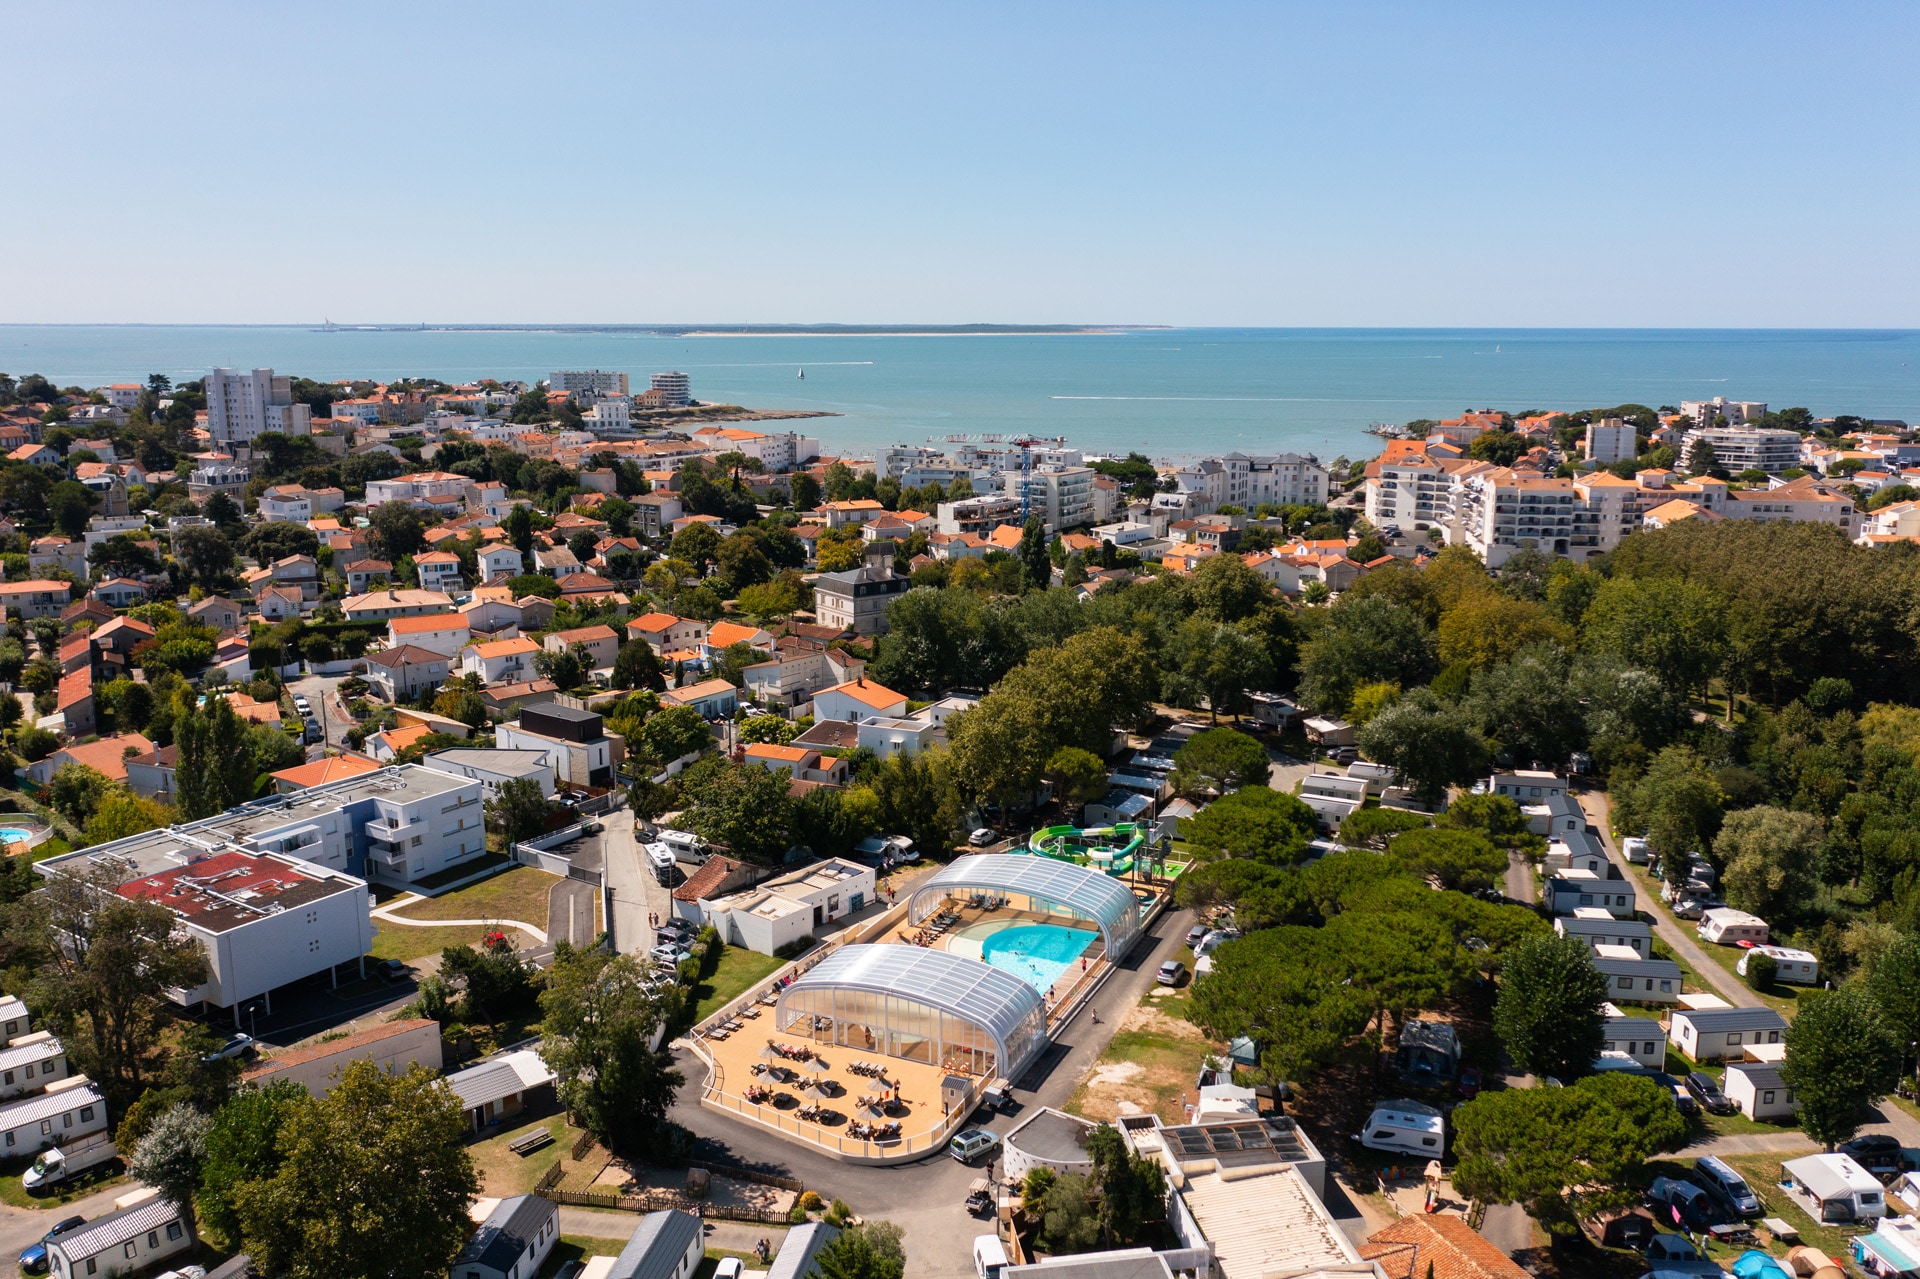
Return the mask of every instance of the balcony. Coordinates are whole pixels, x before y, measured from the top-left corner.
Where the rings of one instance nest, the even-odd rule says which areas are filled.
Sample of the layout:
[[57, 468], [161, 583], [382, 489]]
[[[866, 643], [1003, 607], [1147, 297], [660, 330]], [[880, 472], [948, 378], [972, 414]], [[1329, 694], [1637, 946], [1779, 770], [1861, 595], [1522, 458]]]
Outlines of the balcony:
[[369, 838], [396, 845], [403, 844], [416, 827], [423, 827], [424, 823], [417, 819], [410, 822], [387, 819], [379, 819], [367, 823], [365, 829]]

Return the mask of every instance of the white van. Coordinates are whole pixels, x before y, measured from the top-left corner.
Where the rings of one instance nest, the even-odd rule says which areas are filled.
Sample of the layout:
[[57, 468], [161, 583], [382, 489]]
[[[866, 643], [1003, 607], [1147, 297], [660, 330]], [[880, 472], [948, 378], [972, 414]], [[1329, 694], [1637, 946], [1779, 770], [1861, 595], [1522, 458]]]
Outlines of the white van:
[[697, 834], [662, 827], [657, 834], [657, 842], [673, 852], [677, 858], [698, 864], [705, 860], [706, 848], [704, 841]]
[[1416, 1101], [1402, 1099], [1379, 1103], [1372, 1112], [1363, 1131], [1355, 1136], [1362, 1146], [1376, 1150], [1440, 1158], [1444, 1150], [1444, 1117], [1439, 1110]]
[[977, 1279], [999, 1279], [1009, 1262], [1002, 1243], [996, 1235], [982, 1235], [975, 1238], [973, 1244], [973, 1256]]

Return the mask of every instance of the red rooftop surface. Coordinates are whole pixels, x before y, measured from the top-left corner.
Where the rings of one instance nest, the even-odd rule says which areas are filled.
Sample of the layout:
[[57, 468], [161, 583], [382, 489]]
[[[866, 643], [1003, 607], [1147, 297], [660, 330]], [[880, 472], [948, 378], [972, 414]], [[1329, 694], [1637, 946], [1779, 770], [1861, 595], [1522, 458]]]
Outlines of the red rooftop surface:
[[310, 903], [343, 890], [340, 885], [306, 876], [279, 859], [235, 851], [204, 857], [189, 864], [123, 883], [116, 890], [123, 897], [158, 901], [201, 930], [220, 934], [278, 911]]

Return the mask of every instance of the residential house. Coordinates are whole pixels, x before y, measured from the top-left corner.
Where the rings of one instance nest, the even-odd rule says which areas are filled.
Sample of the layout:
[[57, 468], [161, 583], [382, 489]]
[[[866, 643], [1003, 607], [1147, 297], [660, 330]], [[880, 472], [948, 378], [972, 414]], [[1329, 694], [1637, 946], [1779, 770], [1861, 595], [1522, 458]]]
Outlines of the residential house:
[[654, 612], [628, 622], [627, 629], [630, 637], [646, 643], [659, 655], [678, 650], [696, 649], [705, 643], [708, 630], [707, 623], [694, 619], [685, 619], [666, 614]]
[[523, 683], [502, 685], [483, 689], [479, 695], [491, 714], [512, 714], [528, 706], [552, 703], [557, 699], [558, 687], [552, 680], [537, 679]]
[[388, 702], [414, 702], [423, 691], [440, 688], [447, 680], [452, 655], [409, 642], [367, 654], [367, 678], [370, 685]]
[[272, 578], [274, 585], [297, 589], [303, 601], [312, 601], [318, 598], [321, 581], [317, 563], [312, 557], [304, 555], [294, 555], [275, 560], [272, 566]]
[[535, 547], [534, 556], [536, 570], [558, 580], [587, 571], [570, 549], [563, 545], [551, 547]]
[[533, 670], [533, 655], [541, 651], [540, 645], [526, 637], [471, 645], [462, 652], [462, 669], [467, 674], [478, 674], [486, 683], [513, 682], [531, 677]]
[[857, 723], [871, 716], [903, 718], [907, 709], [907, 697], [861, 677], [816, 693], [814, 697], [814, 712], [816, 721], [830, 719]]
[[530, 1193], [501, 1199], [451, 1265], [451, 1279], [535, 1279], [557, 1239], [559, 1228], [559, 1206], [551, 1200]]
[[762, 743], [747, 745], [743, 754], [743, 763], [758, 765], [772, 771], [784, 768], [789, 770], [794, 779], [836, 786], [845, 785], [851, 771], [845, 760], [831, 756], [823, 756], [816, 750], [802, 747]]
[[451, 613], [454, 607], [452, 599], [443, 592], [422, 590], [389, 588], [346, 599], [341, 608], [348, 621], [388, 620], [399, 618]]
[[524, 558], [519, 550], [510, 544], [498, 542], [482, 546], [477, 553], [477, 560], [479, 577], [482, 582], [491, 581], [499, 577], [521, 575], [524, 571]]
[[895, 574], [893, 563], [894, 543], [881, 541], [866, 548], [862, 568], [818, 575], [815, 580], [815, 611], [820, 624], [853, 631], [859, 635], [878, 635], [886, 632], [885, 611], [889, 603], [910, 588], [909, 578]]
[[306, 523], [313, 518], [314, 510], [312, 500], [303, 485], [277, 485], [267, 489], [259, 496], [257, 510], [262, 520], [267, 523], [282, 522]]
[[268, 622], [277, 622], [301, 616], [302, 593], [298, 588], [287, 586], [268, 586], [258, 592], [258, 611], [261, 618]]
[[601, 715], [553, 702], [522, 707], [518, 720], [497, 726], [495, 738], [498, 748], [547, 751], [552, 762], [555, 781], [574, 787], [607, 787], [613, 784], [614, 768], [619, 762], [613, 742], [604, 732]]
[[414, 562], [419, 582], [423, 589], [451, 593], [460, 589], [462, 583], [460, 559], [456, 554], [440, 551], [430, 551], [416, 556]]
[[219, 633], [238, 632], [244, 614], [237, 604], [221, 596], [208, 597], [189, 606], [187, 616], [192, 620], [212, 627]]
[[662, 707], [684, 706], [694, 709], [710, 721], [732, 717], [738, 705], [739, 690], [727, 680], [714, 678], [683, 687], [669, 689], [658, 696]]
[[577, 644], [585, 647], [590, 656], [590, 668], [596, 670], [610, 669], [617, 657], [620, 645], [620, 635], [610, 626], [601, 624], [550, 633], [543, 639], [543, 646], [547, 652], [560, 653]]
[[0, 583], [0, 609], [11, 615], [30, 620], [42, 617], [57, 617], [69, 602], [70, 583], [61, 580], [30, 579], [16, 582]]
[[[1358, 1249], [1359, 1257], [1376, 1265], [1384, 1279], [1504, 1279], [1524, 1279], [1529, 1274], [1498, 1247], [1473, 1230], [1464, 1217], [1440, 1213], [1407, 1215], [1372, 1233]], [[1322, 1274], [1338, 1273], [1339, 1268], [1328, 1267]]]
[[92, 734], [96, 728], [96, 711], [91, 667], [87, 666], [61, 677], [57, 684], [55, 713], [62, 718], [65, 734], [70, 738], [76, 739]]
[[70, 539], [56, 534], [34, 539], [30, 544], [28, 560], [31, 571], [38, 573], [51, 569], [64, 570], [84, 580], [88, 576], [87, 549], [83, 541]]
[[89, 634], [82, 631], [68, 635], [61, 641], [58, 651], [58, 659], [61, 675], [65, 676], [79, 670], [92, 668], [94, 660], [94, 646]]
[[912, 755], [947, 740], [944, 726], [923, 711], [909, 716], [867, 715], [856, 724], [857, 746], [873, 751], [882, 761], [896, 755]]
[[368, 558], [354, 560], [345, 564], [341, 571], [347, 582], [348, 591], [355, 596], [372, 589], [377, 578], [383, 582], [391, 581], [394, 565], [384, 560]]
[[177, 791], [175, 773], [179, 757], [179, 747], [170, 745], [127, 758], [124, 762], [128, 786], [137, 795], [171, 805], [176, 802]]
[[462, 1105], [470, 1131], [479, 1134], [507, 1117], [522, 1113], [536, 1094], [550, 1095], [555, 1076], [535, 1050], [522, 1049], [445, 1076], [445, 1083]]
[[15, 448], [8, 456], [8, 461], [23, 462], [50, 470], [63, 468], [63, 461], [61, 455], [49, 446], [42, 444], [28, 444]]
[[412, 724], [385, 730], [368, 736], [364, 743], [366, 752], [382, 764], [390, 764], [406, 750], [420, 743], [434, 731], [431, 727], [423, 724]]
[[1770, 1007], [1725, 1007], [1720, 1008], [1678, 1008], [1672, 1014], [1669, 1036], [1674, 1046], [1695, 1062], [1706, 1063], [1740, 1059], [1744, 1054], [1744, 1045], [1779, 1042], [1788, 1023]]
[[770, 633], [761, 628], [722, 621], [713, 623], [704, 642], [708, 655], [718, 655], [736, 644], [744, 643], [756, 651], [770, 655], [775, 652], [775, 639]]
[[684, 516], [684, 507], [680, 499], [669, 493], [656, 492], [630, 499], [634, 509], [630, 524], [634, 531], [651, 539], [660, 537], [668, 532], [674, 523]]
[[1661, 1004], [1678, 1004], [1682, 994], [1682, 971], [1673, 961], [1647, 957], [1629, 947], [1602, 944], [1594, 947], [1593, 964], [1606, 980], [1608, 997], [1617, 1002]]
[[469, 643], [471, 636], [466, 617], [457, 613], [440, 613], [420, 616], [396, 616], [389, 621], [389, 646], [410, 645], [431, 650], [451, 658], [457, 654]]
[[815, 692], [859, 679], [866, 663], [842, 650], [819, 648], [794, 649], [780, 648], [773, 660], [744, 668], [742, 675], [749, 693], [757, 703], [773, 708], [797, 710], [807, 704]]

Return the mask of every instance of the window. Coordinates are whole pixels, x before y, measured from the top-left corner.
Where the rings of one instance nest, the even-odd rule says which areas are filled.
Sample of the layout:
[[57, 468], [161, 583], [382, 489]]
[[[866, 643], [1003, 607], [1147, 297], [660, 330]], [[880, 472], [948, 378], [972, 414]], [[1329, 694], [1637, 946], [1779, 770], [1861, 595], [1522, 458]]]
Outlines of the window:
[[183, 1235], [183, 1226], [178, 1222], [172, 1222], [167, 1225], [166, 1230], [166, 1235], [169, 1240], [177, 1240]]
[[1775, 1092], [1772, 1090], [1767, 1090], [1762, 1093], [1762, 1104], [1770, 1105], [1774, 1103], [1775, 1099]]
[[41, 1121], [40, 1131], [44, 1135], [50, 1135], [53, 1130], [52, 1122], [50, 1119]]
[[126, 1258], [132, 1259], [138, 1257], [138, 1248], [137, 1241], [128, 1241], [123, 1248], [123, 1253]]
[[1741, 1044], [1742, 1040], [1742, 1032], [1732, 1032], [1727, 1035], [1726, 1043], [1730, 1046], [1737, 1046]]
[[86, 1273], [90, 1275], [97, 1273], [97, 1263], [95, 1259], [89, 1258], [86, 1263]]
[[1671, 993], [1671, 983], [1670, 979], [1663, 979], [1660, 984], [1660, 990], [1665, 993]]
[[149, 1249], [157, 1249], [159, 1245], [159, 1236], [157, 1231], [150, 1231], [147, 1236], [148, 1242]]
[[93, 1118], [93, 1107], [89, 1106], [81, 1108], [80, 1116], [83, 1122], [91, 1122]]
[[1646, 1041], [1644, 1047], [1643, 1051], [1648, 1054], [1654, 1054], [1657, 1050], [1657, 1045], [1656, 1041]]

